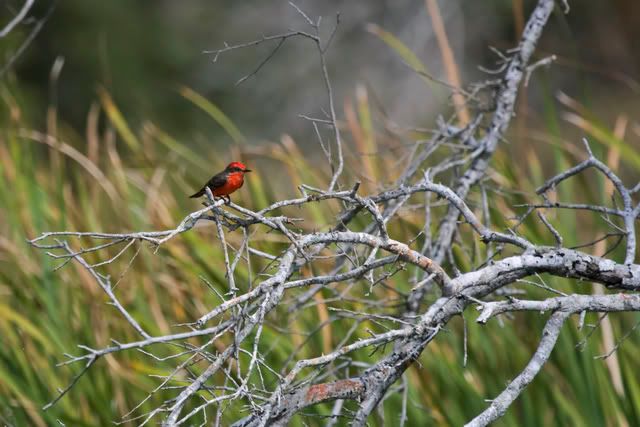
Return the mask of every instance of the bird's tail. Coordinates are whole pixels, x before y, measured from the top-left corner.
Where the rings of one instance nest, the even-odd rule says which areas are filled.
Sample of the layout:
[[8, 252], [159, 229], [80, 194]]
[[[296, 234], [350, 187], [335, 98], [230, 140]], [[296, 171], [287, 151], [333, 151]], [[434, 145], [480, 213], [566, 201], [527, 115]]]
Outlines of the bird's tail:
[[200, 197], [205, 194], [205, 190], [204, 188], [202, 189], [190, 196], [188, 197], [192, 198], [196, 198]]

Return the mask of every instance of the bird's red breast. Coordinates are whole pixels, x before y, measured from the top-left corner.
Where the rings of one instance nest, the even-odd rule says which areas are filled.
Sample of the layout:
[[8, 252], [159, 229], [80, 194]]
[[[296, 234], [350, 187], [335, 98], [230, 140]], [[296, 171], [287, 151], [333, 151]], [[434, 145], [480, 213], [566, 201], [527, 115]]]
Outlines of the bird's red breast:
[[244, 182], [244, 172], [232, 172], [227, 175], [226, 182], [221, 186], [212, 190], [213, 196], [225, 196], [231, 194], [242, 186]]

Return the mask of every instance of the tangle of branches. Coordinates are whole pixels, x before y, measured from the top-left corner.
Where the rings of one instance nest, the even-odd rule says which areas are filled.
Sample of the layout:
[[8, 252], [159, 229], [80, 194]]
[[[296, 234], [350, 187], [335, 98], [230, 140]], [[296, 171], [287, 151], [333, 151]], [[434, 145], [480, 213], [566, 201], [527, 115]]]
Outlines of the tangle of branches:
[[[333, 173], [324, 189], [301, 185], [301, 197], [278, 201], [256, 212], [232, 203], [228, 207], [210, 197], [205, 207], [186, 216], [174, 230], [112, 234], [93, 232], [47, 232], [30, 241], [32, 245], [67, 263], [76, 263], [88, 272], [140, 338], [102, 348], [80, 347], [80, 354], [70, 355], [63, 364], [83, 367], [75, 378], [47, 407], [54, 404], [105, 355], [139, 350], [152, 359], [175, 362], [174, 371], [160, 380], [156, 390], [173, 390], [173, 398], [159, 403], [151, 413], [125, 415], [122, 421], [135, 420], [142, 425], [157, 419], [167, 426], [192, 424], [198, 420], [219, 424], [223, 411], [235, 404], [246, 413], [233, 424], [237, 426], [286, 425], [292, 417], [315, 405], [333, 401], [331, 420], [344, 416], [355, 426], [365, 426], [369, 416], [391, 392], [403, 394], [402, 423], [406, 422], [406, 388], [394, 386], [453, 318], [474, 307], [481, 311], [477, 321], [483, 324], [497, 316], [521, 310], [550, 313], [537, 349], [519, 375], [468, 425], [485, 426], [501, 416], [539, 372], [547, 360], [569, 315], [591, 312], [640, 311], [640, 265], [635, 264], [636, 252], [635, 224], [640, 213], [640, 205], [632, 200], [640, 185], [628, 186], [584, 144], [585, 161], [544, 181], [510, 229], [495, 229], [489, 217], [484, 185], [492, 159], [512, 118], [518, 91], [541, 61], [531, 64], [534, 49], [555, 6], [555, 0], [537, 0], [517, 47], [501, 54], [497, 78], [461, 92], [472, 109], [477, 88], [488, 87], [495, 92], [495, 109], [480, 112], [463, 127], [453, 125], [455, 118], [440, 121], [431, 138], [410, 151], [400, 178], [377, 193], [362, 194], [359, 182], [345, 182], [343, 145], [325, 53], [334, 34], [323, 40], [319, 22], [295, 7], [308, 29], [273, 35], [209, 52], [217, 59], [229, 51], [274, 42], [274, 50], [247, 78], [259, 72], [289, 38], [303, 38], [317, 49], [320, 73], [327, 93], [326, 119], [307, 118], [315, 130]], [[138, 242], [159, 250], [170, 241], [191, 232], [196, 222], [214, 222], [224, 250], [228, 293], [219, 295], [220, 302], [168, 335], [151, 335], [121, 303], [111, 281], [100, 269], [131, 251]], [[304, 358], [299, 347], [281, 367], [272, 364], [263, 332], [268, 328], [287, 330], [273, 314], [282, 309], [289, 313], [312, 309], [321, 290], [334, 296], [333, 318], [351, 319], [353, 327], [331, 351]], [[601, 215], [624, 244], [624, 263], [565, 247], [562, 238], [543, 212], [564, 209], [586, 210]], [[611, 207], [552, 200], [549, 195], [560, 183], [589, 169], [599, 172], [614, 186], [619, 206]], [[549, 287], [548, 299], [524, 300], [508, 296], [508, 287], [523, 279], [544, 274], [600, 284], [610, 292], [598, 295], [585, 294], [565, 295]], [[425, 215], [419, 248], [415, 241], [397, 241], [389, 230], [405, 206], [419, 203]], [[297, 218], [283, 214], [288, 208], [307, 209], [311, 204], [339, 202], [343, 210], [326, 225], [301, 230]], [[452, 250], [453, 244], [472, 245], [476, 240], [486, 245], [488, 258], [469, 271], [459, 271]], [[409, 293], [389, 291], [395, 298], [376, 298], [371, 289], [403, 269], [415, 269], [415, 281]], [[518, 226], [535, 212], [557, 244], [544, 246], [518, 233]], [[289, 247], [270, 254], [251, 247], [255, 231], [282, 235]], [[262, 259], [268, 266], [247, 287], [235, 282], [236, 269], [252, 260]], [[225, 241], [225, 233], [243, 230], [242, 244], [234, 248]], [[366, 338], [352, 338], [366, 320], [375, 326]], [[109, 251], [116, 253], [93, 264], [86, 258]], [[331, 138], [321, 138], [321, 130], [330, 130]], [[353, 231], [354, 222], [367, 224]], [[341, 306], [341, 301], [358, 304]]]

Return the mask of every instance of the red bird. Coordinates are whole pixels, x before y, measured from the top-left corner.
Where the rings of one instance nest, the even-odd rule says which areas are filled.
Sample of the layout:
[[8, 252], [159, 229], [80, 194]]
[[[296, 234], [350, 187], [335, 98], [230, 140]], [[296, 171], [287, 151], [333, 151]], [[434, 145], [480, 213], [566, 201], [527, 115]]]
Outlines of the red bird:
[[214, 197], [226, 197], [227, 205], [231, 200], [229, 195], [241, 187], [244, 182], [244, 174], [252, 171], [240, 162], [232, 162], [221, 172], [215, 175], [197, 192], [190, 196], [191, 199], [205, 195], [207, 186], [210, 189]]

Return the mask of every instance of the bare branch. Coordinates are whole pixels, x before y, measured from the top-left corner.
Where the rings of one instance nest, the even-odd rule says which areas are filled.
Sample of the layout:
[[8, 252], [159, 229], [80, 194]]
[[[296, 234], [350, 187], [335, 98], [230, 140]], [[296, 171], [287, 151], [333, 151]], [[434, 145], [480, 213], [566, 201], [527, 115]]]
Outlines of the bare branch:
[[[522, 81], [525, 69], [534, 51], [538, 41], [555, 5], [555, 0], [539, 0], [525, 27], [519, 44], [513, 55], [509, 60], [497, 97], [497, 106], [489, 125], [488, 131], [477, 144], [482, 150], [473, 160], [470, 166], [456, 182], [453, 191], [462, 200], [466, 199], [471, 187], [480, 182], [485, 175], [490, 160], [511, 120], [519, 86]], [[451, 205], [446, 215], [441, 221], [438, 227], [439, 233], [432, 252], [433, 259], [439, 263], [443, 261], [454, 236], [459, 211]], [[424, 290], [416, 290], [409, 301], [410, 313], [415, 313], [424, 295]]]
[[548, 359], [555, 345], [562, 327], [569, 313], [561, 312], [555, 312], [549, 319], [542, 333], [542, 338], [535, 353], [527, 366], [509, 385], [499, 396], [494, 399], [489, 407], [465, 426], [469, 427], [479, 427], [488, 425], [503, 415], [511, 404], [532, 381]]
[[512, 298], [508, 301], [492, 302], [485, 302], [479, 307], [481, 313], [477, 320], [478, 323], [486, 323], [490, 318], [505, 312], [524, 311], [529, 311], [544, 312], [548, 311], [569, 313], [568, 314], [580, 313], [584, 311], [597, 312], [640, 311], [640, 296], [636, 295], [623, 294], [603, 295], [578, 295], [574, 294], [560, 297], [547, 299], [542, 301], [525, 301]]
[[36, 0], [26, 0], [22, 7], [19, 11], [10, 22], [9, 21], [1, 31], [0, 29], [0, 38], [4, 37], [12, 31], [18, 24], [22, 22], [33, 5]]

